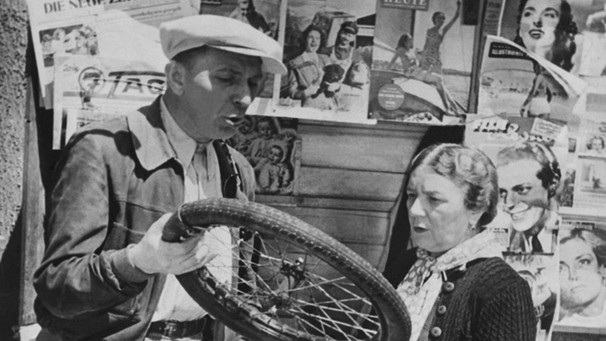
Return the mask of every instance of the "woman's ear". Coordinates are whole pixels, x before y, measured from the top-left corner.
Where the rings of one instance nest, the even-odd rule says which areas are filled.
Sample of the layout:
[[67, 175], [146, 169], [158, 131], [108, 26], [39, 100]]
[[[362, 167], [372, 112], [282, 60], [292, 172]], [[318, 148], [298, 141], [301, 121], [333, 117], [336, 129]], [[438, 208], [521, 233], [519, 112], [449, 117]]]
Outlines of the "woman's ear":
[[470, 211], [472, 210], [468, 211], [468, 218], [470, 226], [475, 227], [473, 228], [478, 227], [477, 225], [480, 218], [484, 212], [480, 211]]
[[172, 60], [166, 65], [165, 69], [167, 88], [175, 94], [178, 95], [182, 95], [184, 87], [186, 75], [186, 71], [185, 67], [181, 64], [173, 60]]

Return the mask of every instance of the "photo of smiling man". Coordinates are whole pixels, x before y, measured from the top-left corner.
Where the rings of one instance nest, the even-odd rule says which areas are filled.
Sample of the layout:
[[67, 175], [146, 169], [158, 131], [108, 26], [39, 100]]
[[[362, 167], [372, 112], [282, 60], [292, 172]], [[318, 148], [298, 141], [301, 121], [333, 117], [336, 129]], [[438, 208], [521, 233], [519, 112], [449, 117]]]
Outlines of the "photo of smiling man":
[[501, 209], [511, 218], [511, 225], [509, 251], [535, 253], [552, 253], [556, 242], [556, 234], [559, 223], [559, 217], [557, 213], [557, 206], [556, 195], [561, 177], [561, 173], [557, 159], [551, 150], [546, 145], [536, 142], [524, 142], [503, 148], [498, 153], [496, 158]]

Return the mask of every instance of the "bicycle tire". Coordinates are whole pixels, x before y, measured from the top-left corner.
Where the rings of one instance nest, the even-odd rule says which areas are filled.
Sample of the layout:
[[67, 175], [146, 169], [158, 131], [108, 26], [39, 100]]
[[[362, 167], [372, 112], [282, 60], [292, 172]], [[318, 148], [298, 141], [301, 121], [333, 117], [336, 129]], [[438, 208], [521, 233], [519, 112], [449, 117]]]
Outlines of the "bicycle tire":
[[[231, 199], [214, 198], [185, 204], [169, 219], [163, 230], [163, 239], [170, 242], [182, 241], [212, 225], [225, 225], [235, 227], [243, 227], [270, 240], [299, 248], [327, 264], [340, 276], [333, 281], [349, 280], [356, 288], [349, 290], [352, 295], [358, 292], [366, 296], [362, 302], [370, 301], [370, 305], [363, 307], [361, 315], [369, 317], [377, 326], [359, 317], [353, 312], [361, 302], [344, 303], [333, 297], [331, 289], [310, 287], [309, 305], [296, 306], [298, 314], [292, 317], [278, 308], [302, 300], [293, 293], [282, 291], [271, 293], [274, 305], [264, 311], [259, 305], [244, 299], [231, 287], [219, 285], [206, 267], [176, 277], [191, 297], [210, 314], [238, 333], [253, 340], [277, 340], [281, 341], [308, 340], [312, 341], [345, 339], [350, 340], [394, 341], [409, 340], [411, 327], [407, 309], [397, 293], [384, 277], [368, 262], [346, 246], [317, 228], [281, 211], [262, 204]], [[305, 281], [316, 275], [305, 269], [301, 272], [289, 273], [283, 276], [291, 283], [297, 275], [306, 276]], [[330, 302], [333, 310], [313, 306], [325, 302], [315, 299], [316, 295], [325, 295], [336, 302]], [[324, 321], [316, 321], [317, 317], [298, 316], [320, 309], [319, 318], [326, 316], [326, 320], [331, 321], [328, 327]], [[345, 328], [362, 338], [349, 338], [346, 331], [341, 330], [342, 318], [354, 324]], [[294, 269], [291, 260], [282, 260], [281, 264], [289, 269]], [[283, 320], [294, 322], [296, 327], [282, 321], [281, 314], [287, 317]], [[340, 291], [342, 285], [336, 284]], [[345, 310], [339, 312], [337, 308]]]

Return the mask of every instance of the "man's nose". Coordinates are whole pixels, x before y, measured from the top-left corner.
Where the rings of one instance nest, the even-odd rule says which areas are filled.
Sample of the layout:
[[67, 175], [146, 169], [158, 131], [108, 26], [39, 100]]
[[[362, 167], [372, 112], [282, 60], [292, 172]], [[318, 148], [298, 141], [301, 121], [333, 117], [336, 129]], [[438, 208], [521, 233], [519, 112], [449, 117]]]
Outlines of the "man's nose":
[[512, 209], [519, 201], [517, 197], [514, 193], [507, 193], [509, 194], [505, 196], [505, 201], [504, 199], [505, 207], [508, 209]]
[[252, 92], [248, 84], [240, 84], [234, 95], [234, 103], [239, 109], [243, 110], [247, 109], [250, 104], [251, 104], [253, 96]]

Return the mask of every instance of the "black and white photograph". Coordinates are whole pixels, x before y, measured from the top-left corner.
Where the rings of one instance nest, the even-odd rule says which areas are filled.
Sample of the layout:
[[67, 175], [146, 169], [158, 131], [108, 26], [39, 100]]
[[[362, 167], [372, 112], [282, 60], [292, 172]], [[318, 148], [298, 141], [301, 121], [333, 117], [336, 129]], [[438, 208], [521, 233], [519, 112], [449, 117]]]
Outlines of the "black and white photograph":
[[372, 46], [372, 31], [374, 23], [374, 3], [366, 1], [318, 0], [311, 1], [289, 0], [285, 24], [284, 61], [288, 69], [287, 75], [281, 78], [278, 111], [283, 114], [291, 108], [302, 108], [290, 111], [297, 117], [324, 120], [347, 121], [362, 121], [367, 119], [368, 94], [370, 83], [370, 65]]
[[377, 7], [377, 23], [375, 29], [375, 42], [373, 52], [370, 116], [377, 119], [392, 120], [440, 125], [445, 124], [464, 124], [464, 115], [468, 106], [474, 50], [474, 38], [477, 26], [464, 24], [463, 19], [464, 4], [460, 1], [426, 1], [424, 9], [409, 5], [392, 6], [391, 1], [380, 0]]

